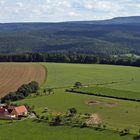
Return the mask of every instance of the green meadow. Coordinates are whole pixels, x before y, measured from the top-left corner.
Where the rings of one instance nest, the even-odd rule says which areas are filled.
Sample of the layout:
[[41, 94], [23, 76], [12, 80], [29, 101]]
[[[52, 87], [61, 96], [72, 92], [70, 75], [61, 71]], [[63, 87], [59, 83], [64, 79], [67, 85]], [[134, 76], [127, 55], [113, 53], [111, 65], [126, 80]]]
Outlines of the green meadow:
[[[47, 71], [47, 78], [45, 82], [41, 88], [54, 88], [54, 94], [33, 97], [29, 97], [15, 103], [22, 104], [27, 104], [35, 107], [35, 111], [40, 115], [43, 115], [42, 111], [43, 111], [45, 107], [48, 107], [50, 111], [62, 112], [66, 112], [68, 108], [75, 107], [79, 113], [97, 113], [102, 121], [103, 124], [106, 124], [108, 131], [96, 131], [92, 129], [87, 129], [75, 128], [60, 126], [62, 127], [51, 127], [46, 124], [33, 122], [30, 120], [22, 121], [11, 124], [5, 124], [1, 125], [0, 140], [9, 140], [8, 135], [4, 135], [7, 130], [9, 135], [11, 135], [11, 140], [15, 140], [14, 137], [16, 132], [19, 133], [19, 134], [28, 130], [28, 131], [21, 140], [26, 138], [27, 140], [32, 138], [36, 140], [40, 139], [42, 140], [47, 139], [52, 140], [56, 139], [73, 140], [80, 140], [84, 139], [89, 140], [102, 140], [100, 139], [111, 140], [132, 139], [131, 135], [124, 137], [120, 137], [119, 134], [112, 132], [115, 131], [120, 131], [124, 129], [129, 129], [132, 134], [138, 134], [140, 127], [140, 103], [138, 102], [126, 101], [93, 96], [89, 95], [79, 94], [65, 92], [66, 88], [72, 87], [75, 82], [78, 81], [86, 85], [92, 86], [101, 85], [103, 89], [108, 89], [109, 94], [114, 94], [113, 90], [118, 91], [122, 91], [118, 94], [127, 96], [127, 90], [130, 95], [134, 97], [135, 95], [131, 95], [131, 93], [139, 93], [140, 87], [140, 69], [136, 67], [125, 67], [121, 66], [101, 65], [79, 64], [69, 64], [47, 63], [41, 63], [46, 67]], [[91, 101], [97, 102], [97, 104], [87, 104]], [[12, 129], [17, 131], [15, 132], [10, 132]], [[140, 94], [137, 94], [138, 99]]]
[[[129, 128], [132, 133], [138, 133], [140, 126], [140, 118], [139, 120], [140, 112], [140, 103], [127, 101], [117, 100], [99, 97], [96, 97], [88, 95], [84, 95], [67, 93], [63, 90], [65, 89], [58, 89], [54, 91], [56, 93], [55, 94], [48, 96], [42, 96], [38, 97], [30, 98], [17, 102], [17, 103], [22, 104], [27, 104], [31, 106], [35, 106], [35, 111], [39, 113], [41, 115], [43, 115], [42, 112], [46, 106], [47, 107], [48, 107], [50, 111], [62, 112], [66, 112], [68, 108], [75, 107], [79, 113], [98, 113], [99, 117], [101, 118], [103, 123], [107, 125], [108, 129], [115, 130], [121, 130], [125, 128]], [[91, 100], [100, 102], [100, 104], [94, 105], [89, 105], [85, 102], [87, 102]], [[116, 105], [112, 107], [111, 107], [107, 104], [112, 104], [110, 103], [115, 103]]]
[[140, 90], [140, 85], [139, 87], [140, 81], [140, 70], [138, 67], [120, 66], [105, 65], [85, 64], [69, 64], [49, 63], [43, 63], [44, 66], [47, 67], [47, 80], [45, 84], [43, 85], [46, 87], [54, 87], [52, 88], [60, 87], [73, 86], [73, 84], [77, 81], [79, 81], [84, 84], [89, 84], [94, 85], [99, 84], [103, 84], [107, 87], [120, 90], [134, 91], [139, 92]]
[[[127, 84], [124, 81], [131, 81], [131, 77], [135, 78], [132, 83], [139, 80], [140, 73], [139, 68], [131, 67], [116, 66], [104, 65], [98, 65], [66, 64], [45, 63], [44, 65], [46, 66], [48, 72], [47, 76], [47, 80], [43, 87], [51, 87], [59, 89], [55, 89], [55, 94], [48, 96], [43, 96], [26, 99], [17, 103], [25, 104], [26, 103], [32, 106], [35, 106], [35, 110], [40, 114], [46, 106], [52, 111], [60, 111], [65, 112], [68, 108], [73, 107], [77, 109], [79, 113], [98, 113], [103, 121], [109, 128], [114, 130], [128, 128], [130, 129], [132, 133], [138, 133], [140, 126], [140, 122], [139, 118], [140, 114], [140, 103], [134, 102], [117, 100], [113, 99], [98, 97], [87, 95], [73, 94], [65, 92], [65, 88], [60, 88], [58, 87], [63, 87], [72, 86], [76, 81], [80, 81], [84, 84], [105, 84], [102, 86], [111, 87], [112, 92], [112, 85], [115, 86], [114, 82], [118, 82], [119, 80], [124, 82], [121, 86], [121, 92], [122, 96], [127, 93], [128, 88], [124, 89], [124, 93], [123, 94], [122, 87]], [[86, 102], [90, 100], [93, 100], [101, 102], [101, 104], [95, 105], [87, 105]], [[127, 86], [131, 89], [130, 93], [134, 94], [136, 90], [131, 86]], [[112, 102], [118, 105], [111, 107], [105, 104], [111, 104]], [[132, 72], [133, 69], [135, 75], [130, 75]], [[138, 89], [140, 88], [138, 85], [137, 88]], [[109, 84], [112, 83], [114, 84]], [[139, 93], [138, 96], [139, 98]]]
[[132, 100], [130, 99], [135, 100], [140, 100], [140, 92], [129, 91], [125, 90], [120, 90], [108, 88], [100, 86], [88, 86], [90, 87], [85, 87], [78, 89], [75, 90], [79, 92], [80, 91], [86, 94], [93, 95], [93, 94], [97, 95], [112, 97], [117, 98], [121, 98], [125, 100], [125, 99]]
[[131, 135], [122, 137], [118, 136], [120, 135], [111, 131], [101, 131], [99, 132], [92, 129], [83, 129], [67, 127], [63, 126], [59, 127], [50, 127], [43, 123], [37, 123], [33, 122], [30, 120], [25, 120], [27, 121], [22, 121], [13, 123], [11, 124], [7, 124], [3, 126], [1, 126], [0, 135], [0, 140], [32, 140], [30, 139], [37, 140], [101, 140], [105, 138], [107, 140], [125, 140], [125, 139], [129, 140], [133, 139]]

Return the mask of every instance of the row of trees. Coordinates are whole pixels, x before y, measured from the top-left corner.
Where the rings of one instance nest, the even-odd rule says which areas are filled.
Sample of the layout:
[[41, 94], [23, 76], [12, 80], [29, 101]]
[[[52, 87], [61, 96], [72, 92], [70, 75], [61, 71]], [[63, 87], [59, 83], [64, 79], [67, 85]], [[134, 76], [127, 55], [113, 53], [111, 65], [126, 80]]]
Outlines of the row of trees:
[[76, 90], [80, 87], [77, 87], [77, 89], [73, 88], [69, 89], [66, 89], [66, 92], [70, 92], [79, 94], [83, 94], [95, 96], [105, 97], [110, 98], [124, 100], [138, 102], [140, 102], [140, 100], [138, 99], [123, 97], [118, 97], [117, 95], [115, 96], [111, 95], [113, 96], [104, 94], [101, 92], [97, 92], [93, 93], [89, 92], [85, 92], [81, 90]]
[[28, 84], [24, 84], [18, 88], [16, 92], [11, 92], [2, 98], [1, 99], [1, 103], [8, 103], [12, 101], [15, 101], [23, 99], [33, 93], [36, 93], [37, 92], [39, 88], [39, 84], [35, 81], [33, 81]]
[[9, 55], [4, 54], [0, 54], [0, 62], [53, 62], [70, 63], [78, 63], [95, 64], [106, 64], [121, 65], [140, 66], [140, 58], [123, 56], [124, 57], [118, 56], [120, 57], [115, 57], [103, 55], [91, 55], [87, 54], [71, 53], [25, 53], [23, 54], [7, 54]]
[[[65, 113], [57, 112], [59, 113], [55, 112], [57, 113], [53, 112], [54, 113], [48, 112], [46, 116], [46, 114], [42, 116], [38, 116], [36, 120], [36, 121], [41, 122], [45, 122], [49, 124], [51, 126], [59, 126], [63, 125], [67, 126], [78, 127], [82, 128], [84, 127], [88, 127], [90, 126], [86, 123], [87, 119], [90, 119], [90, 115], [92, 114], [85, 113], [87, 114], [78, 113], [76, 109], [73, 107], [71, 108], [69, 108]], [[92, 126], [94, 127], [92, 128], [99, 129], [102, 127], [103, 129], [104, 127], [100, 125], [102, 124], [97, 125], [99, 124], [96, 124]]]
[[[94, 122], [88, 123], [88, 120], [90, 120], [92, 114], [88, 113], [82, 114], [83, 113], [78, 113], [76, 109], [77, 108], [71, 107], [73, 108], [69, 108], [66, 112], [67, 113], [62, 113], [61, 115], [60, 111], [58, 115], [57, 113], [53, 115], [52, 114], [48, 112], [48, 113], [42, 116], [38, 116], [36, 120], [38, 122], [44, 122], [50, 125], [51, 126], [67, 126], [83, 128], [87, 127], [92, 128], [95, 130], [100, 131], [102, 131], [108, 129], [108, 128], [107, 124], [102, 123], [100, 122], [96, 123]], [[123, 129], [120, 131], [118, 128], [117, 131], [120, 136], [122, 136], [129, 135], [130, 133], [130, 129], [126, 128]], [[134, 137], [134, 140], [139, 140], [139, 135]]]

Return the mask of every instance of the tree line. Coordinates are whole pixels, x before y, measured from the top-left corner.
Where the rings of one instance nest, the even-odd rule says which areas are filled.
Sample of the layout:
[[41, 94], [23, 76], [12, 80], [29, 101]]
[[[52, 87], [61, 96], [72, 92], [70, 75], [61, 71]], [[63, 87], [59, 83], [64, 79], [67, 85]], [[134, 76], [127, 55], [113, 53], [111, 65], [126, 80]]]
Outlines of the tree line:
[[109, 95], [105, 95], [101, 93], [90, 93], [82, 91], [76, 91], [78, 90], [71, 88], [73, 89], [66, 89], [66, 92], [76, 93], [79, 94], [83, 94], [96, 96], [105, 97], [115, 99], [125, 100], [129, 101], [140, 102], [140, 100], [138, 99], [133, 99], [129, 98], [125, 97], [127, 98], [123, 97], [113, 96]]
[[16, 92], [11, 92], [3, 97], [1, 99], [1, 103], [8, 103], [14, 101], [20, 100], [23, 99], [33, 93], [36, 93], [37, 92], [39, 88], [39, 84], [35, 81], [33, 81], [27, 84], [24, 84], [19, 87]]
[[63, 52], [65, 53], [61, 53], [57, 52], [59, 53], [32, 53], [14, 54], [0, 54], [0, 62], [48, 62], [65, 63], [75, 63], [92, 64], [107, 64], [118, 65], [135, 66], [140, 66], [140, 58], [137, 58], [133, 56], [130, 57], [126, 56], [117, 56], [117, 57], [105, 55], [97, 55], [85, 54], [73, 53], [69, 53]]

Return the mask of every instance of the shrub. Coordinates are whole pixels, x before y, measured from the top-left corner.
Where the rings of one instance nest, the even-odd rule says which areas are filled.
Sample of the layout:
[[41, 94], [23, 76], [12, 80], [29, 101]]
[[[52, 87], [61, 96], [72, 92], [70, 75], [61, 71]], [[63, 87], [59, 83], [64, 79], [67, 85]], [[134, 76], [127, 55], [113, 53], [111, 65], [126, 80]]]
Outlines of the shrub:
[[140, 135], [136, 136], [132, 139], [135, 140], [140, 140]]
[[87, 125], [84, 121], [82, 124], [81, 122], [80, 128], [84, 128], [88, 126]]
[[129, 129], [125, 129], [120, 132], [120, 136], [124, 136], [128, 134], [129, 134]]
[[72, 116], [77, 113], [77, 110], [74, 108], [69, 108], [67, 111], [68, 116]]
[[23, 99], [28, 96], [29, 96], [29, 94], [37, 92], [37, 91], [39, 88], [39, 84], [37, 82], [33, 81], [28, 84], [24, 84], [18, 88], [16, 92], [11, 92], [7, 95], [5, 96], [1, 99], [1, 103], [12, 102], [10, 101], [15, 101]]
[[41, 116], [40, 119], [45, 119], [45, 116]]
[[82, 83], [81, 82], [77, 82], [74, 84], [74, 88], [81, 88], [82, 87]]
[[57, 117], [53, 117], [49, 124], [52, 126], [59, 126], [60, 125], [62, 120], [61, 120], [60, 116], [55, 116]]

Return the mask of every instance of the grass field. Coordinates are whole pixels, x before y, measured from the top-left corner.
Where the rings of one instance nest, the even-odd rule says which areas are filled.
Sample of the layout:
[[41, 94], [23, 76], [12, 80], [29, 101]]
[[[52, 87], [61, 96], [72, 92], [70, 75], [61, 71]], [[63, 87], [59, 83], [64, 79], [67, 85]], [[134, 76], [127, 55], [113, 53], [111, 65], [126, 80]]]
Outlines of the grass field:
[[38, 84], [42, 84], [45, 78], [45, 72], [44, 68], [40, 65], [38, 64], [18, 63], [1, 63], [0, 66], [0, 96], [2, 96], [10, 92], [14, 92], [15, 91], [23, 84], [28, 83], [32, 81], [36, 81], [40, 83]]
[[[121, 130], [125, 128], [129, 128], [130, 129], [132, 133], [138, 133], [140, 126], [140, 118], [139, 120], [140, 112], [140, 104], [135, 102], [131, 102], [118, 100], [114, 100], [106, 98], [96, 97], [87, 95], [73, 94], [64, 92], [64, 89], [56, 89], [54, 95], [47, 96], [43, 96], [32, 98], [26, 99], [22, 101], [20, 101], [17, 103], [24, 104], [26, 103], [31, 106], [35, 106], [36, 113], [37, 111], [39, 114], [43, 114], [41, 112], [43, 111], [45, 107], [47, 107], [51, 110], [50, 111], [56, 111], [66, 112], [67, 109], [71, 107], [75, 107], [78, 111], [80, 113], [98, 113], [99, 116], [102, 120], [104, 124], [106, 124], [109, 129], [114, 129], [114, 130], [118, 129]], [[86, 102], [91, 100], [98, 101], [102, 103], [103, 104], [95, 105], [87, 105]], [[117, 105], [113, 107], [108, 106], [106, 105], [110, 103], [117, 103]]]
[[[48, 107], [50, 111], [58, 111], [65, 112], [68, 108], [73, 107], [77, 109], [79, 113], [97, 113], [101, 119], [104, 124], [106, 124], [107, 128], [113, 130], [121, 130], [125, 128], [130, 129], [130, 132], [135, 134], [139, 132], [140, 126], [140, 118], [139, 120], [140, 112], [140, 103], [127, 101], [118, 100], [106, 98], [91, 96], [89, 95], [73, 94], [65, 92], [65, 88], [59, 88], [61, 87], [73, 86], [76, 81], [80, 81], [84, 84], [90, 84], [93, 86], [97, 84], [102, 84], [103, 88], [111, 88], [108, 90], [114, 89], [127, 91], [132, 92], [139, 92], [140, 88], [139, 83], [140, 85], [140, 72], [139, 68], [118, 66], [104, 65], [65, 64], [46, 63], [42, 63], [47, 69], [47, 79], [42, 88], [50, 87], [57, 88], [53, 91], [56, 93], [48, 96], [44, 96], [30, 97], [24, 100], [15, 103], [24, 104], [26, 103], [31, 106], [35, 106], [35, 111], [41, 115], [45, 107]], [[11, 126], [5, 125], [1, 125], [1, 129], [0, 134], [2, 140], [8, 140], [9, 137], [3, 134], [7, 132], [12, 136], [10, 140], [14, 139], [15, 133], [9, 132], [15, 129], [20, 133], [25, 131], [28, 129], [30, 134], [26, 134], [25, 137], [26, 140], [33, 138], [36, 140], [40, 139], [42, 140], [47, 138], [50, 140], [58, 139], [71, 140], [79, 140], [84, 139], [88, 140], [93, 139], [98, 140], [103, 139], [107, 140], [132, 139], [132, 136], [125, 137], [121, 137], [111, 131], [104, 131], [100, 132], [89, 129], [85, 129], [65, 127], [57, 127], [53, 128], [41, 123], [33, 123], [29, 121], [23, 122], [18, 122], [14, 124], [8, 124]], [[86, 103], [89, 101], [96, 101], [100, 103], [98, 104], [90, 105]], [[109, 106], [109, 105], [115, 103], [115, 106]]]
[[[32, 98], [26, 99], [18, 103], [27, 103], [32, 106], [33, 105], [34, 105], [37, 112], [41, 113], [46, 106], [53, 111], [60, 111], [65, 112], [68, 108], [73, 107], [77, 108], [78, 111], [86, 113], [91, 112], [97, 112], [100, 116], [103, 121], [103, 122], [107, 124], [109, 128], [114, 129], [120, 129], [127, 128], [131, 129], [132, 133], [137, 133], [140, 127], [140, 122], [139, 118], [140, 114], [140, 104], [138, 103], [126, 101], [107, 99], [109, 98], [102, 98], [86, 95], [79, 95], [67, 93], [66, 94], [65, 89], [57, 89], [55, 90], [55, 94], [50, 96], [43, 96]], [[50, 64], [44, 64], [47, 68], [48, 72], [47, 76], [47, 80], [44, 87], [57, 87], [72, 86], [75, 81], [79, 81], [86, 84], [87, 83], [93, 83], [93, 85], [97, 81], [101, 83], [110, 83], [113, 81], [119, 81], [116, 79], [120, 79], [119, 74], [125, 73], [123, 74], [125, 75], [120, 77], [123, 81], [131, 79], [132, 75], [130, 77], [131, 70], [136, 71], [135, 76], [133, 74], [133, 76], [136, 80], [136, 81], [134, 80], [135, 84], [138, 80], [140, 80], [135, 77], [139, 77], [138, 73], [140, 73], [139, 68], [129, 67], [119, 67], [115, 66], [99, 65], [90, 65], [62, 64], [56, 64], [52, 63], [52, 64], [48, 63]], [[91, 106], [86, 104], [85, 102], [90, 100], [94, 100], [102, 102], [102, 104]], [[117, 103], [117, 105], [113, 107], [108, 106], [105, 104], [113, 103]], [[129, 87], [132, 91], [136, 91], [135, 90], [132, 85], [131, 87]], [[107, 78], [107, 76], [111, 73], [111, 77]], [[118, 71], [119, 69], [119, 71], [118, 75], [114, 74]], [[103, 85], [108, 87], [111, 85]], [[139, 86], [137, 86], [137, 89], [139, 89]], [[121, 88], [124, 86], [123, 83]], [[111, 72], [111, 68], [112, 70], [112, 74]], [[123, 71], [128, 70], [125, 72]], [[127, 89], [124, 90], [128, 90], [128, 87]], [[115, 84], [112, 85], [115, 86]]]
[[106, 96], [119, 98], [128, 99], [140, 100], [140, 92], [128, 91], [122, 90], [112, 89], [104, 87], [98, 86], [93, 86], [91, 87], [85, 87], [78, 89], [76, 89], [76, 91], [80, 91], [86, 94], [86, 93], [89, 94], [93, 95], [94, 94]]
[[108, 131], [96, 131], [92, 129], [83, 129], [60, 126], [62, 127], [50, 127], [43, 123], [37, 123], [33, 122], [30, 120], [26, 121], [24, 121], [16, 123], [11, 124], [7, 124], [3, 126], [0, 132], [0, 140], [17, 140], [15, 139], [22, 140], [32, 140], [30, 139], [39, 140], [101, 140], [105, 138], [107, 139], [105, 140], [126, 140], [124, 139], [131, 140], [132, 138], [132, 136], [128, 136], [120, 137], [119, 134]]
[[47, 67], [48, 71], [46, 84], [43, 86], [50, 87], [58, 87], [71, 86], [77, 81], [79, 81], [83, 83], [84, 84], [105, 84], [105, 87], [107, 87], [116, 89], [121, 90], [134, 91], [139, 92], [140, 90], [140, 85], [139, 87], [140, 81], [140, 69], [136, 67], [119, 66], [105, 65], [101, 65], [81, 64], [65, 64], [47, 63], [43, 63], [43, 65]]

